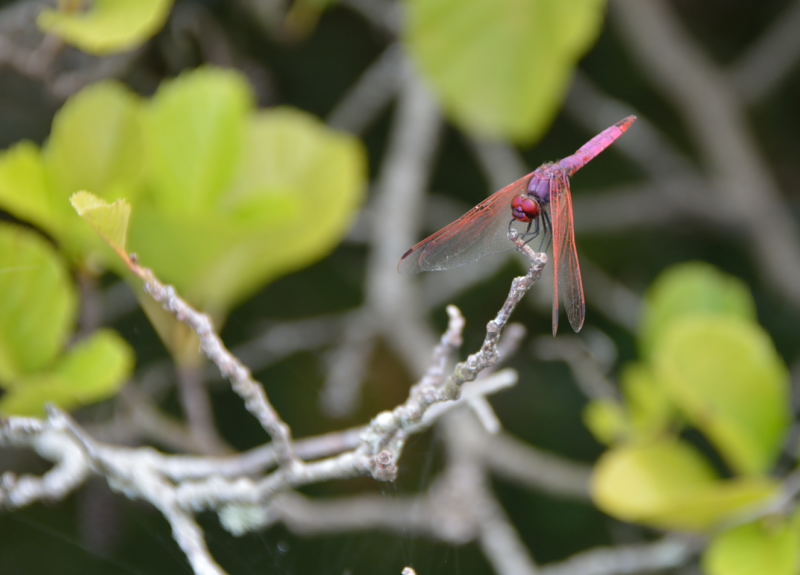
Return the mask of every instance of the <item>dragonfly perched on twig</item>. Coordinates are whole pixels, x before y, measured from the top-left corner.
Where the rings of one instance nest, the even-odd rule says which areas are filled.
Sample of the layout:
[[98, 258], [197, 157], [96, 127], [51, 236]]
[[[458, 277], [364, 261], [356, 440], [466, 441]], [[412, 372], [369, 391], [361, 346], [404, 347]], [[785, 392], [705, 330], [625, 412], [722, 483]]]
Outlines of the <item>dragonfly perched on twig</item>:
[[574, 222], [570, 178], [627, 131], [636, 119], [632, 114], [600, 132], [571, 155], [555, 162], [547, 163], [496, 192], [462, 216], [412, 247], [402, 256], [398, 268], [403, 273], [443, 270], [472, 262], [487, 254], [511, 249], [513, 245], [509, 238], [510, 229], [522, 227], [521, 233], [524, 240], [529, 241], [543, 233], [542, 239], [553, 245], [553, 276], [554, 280], [552, 322], [553, 336], [557, 332], [559, 317], [559, 295], [561, 295], [570, 325], [575, 332], [581, 331], [585, 318], [585, 297], [574, 233]]

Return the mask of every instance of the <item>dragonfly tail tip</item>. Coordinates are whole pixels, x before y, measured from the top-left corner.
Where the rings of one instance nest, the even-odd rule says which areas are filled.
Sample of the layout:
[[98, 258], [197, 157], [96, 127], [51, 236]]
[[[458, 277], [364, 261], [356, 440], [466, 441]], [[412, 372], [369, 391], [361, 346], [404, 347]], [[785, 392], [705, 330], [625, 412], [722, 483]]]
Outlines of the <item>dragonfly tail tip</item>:
[[637, 115], [629, 115], [616, 123], [615, 126], [625, 133], [628, 129], [637, 119]]

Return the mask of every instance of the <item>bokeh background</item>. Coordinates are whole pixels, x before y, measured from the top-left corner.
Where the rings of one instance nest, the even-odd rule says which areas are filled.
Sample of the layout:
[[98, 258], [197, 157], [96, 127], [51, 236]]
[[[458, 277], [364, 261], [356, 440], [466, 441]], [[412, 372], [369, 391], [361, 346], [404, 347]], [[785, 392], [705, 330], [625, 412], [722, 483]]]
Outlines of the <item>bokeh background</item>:
[[[79, 90], [113, 78], [147, 102], [174, 78], [205, 65], [236, 71], [258, 110], [289, 106], [317, 119], [313, 129], [337, 131], [358, 151], [306, 181], [314, 190], [297, 190], [291, 225], [261, 237], [241, 253], [241, 268], [267, 268], [279, 250], [313, 234], [349, 193], [349, 209], [320, 245], [262, 275], [224, 304], [197, 288], [221, 322], [223, 339], [249, 364], [298, 438], [354, 426], [401, 402], [424, 365], [432, 337], [446, 325], [445, 304], [457, 304], [467, 319], [464, 355], [481, 345], [484, 324], [496, 313], [521, 262], [514, 255], [490, 257], [464, 269], [407, 278], [390, 274], [405, 249], [507, 183], [544, 162], [567, 155], [602, 128], [630, 113], [640, 117], [629, 133], [573, 179], [576, 229], [588, 303], [587, 326], [577, 339], [562, 319], [561, 336], [550, 337], [550, 281], [537, 284], [513, 317], [528, 333], [508, 365], [519, 371], [519, 385], [491, 399], [505, 433], [590, 469], [606, 448], [587, 428], [583, 410], [607, 384], [615, 387], [621, 368], [639, 358], [643, 296], [662, 271], [682, 262], [703, 261], [743, 282], [755, 302], [757, 319], [790, 369], [800, 353], [800, 234], [797, 230], [800, 134], [800, 3], [794, 1], [678, 0], [561, 3], [567, 15], [546, 29], [550, 35], [577, 34], [570, 21], [590, 9], [602, 15], [574, 53], [553, 64], [564, 77], [562, 88], [552, 88], [538, 61], [488, 61], [502, 71], [492, 75], [468, 40], [475, 91], [507, 78], [506, 67], [519, 77], [520, 94], [536, 93], [538, 74], [547, 96], [518, 122], [481, 125], [435, 79], [447, 59], [428, 64], [409, 26], [426, 2], [227, 0], [180, 0], [170, 7], [163, 25], [133, 47], [117, 53], [91, 56], [42, 34], [34, 19], [46, 2], [0, 2], [0, 151], [27, 141], [46, 147], [55, 116]], [[114, 329], [128, 344], [136, 360], [113, 394], [75, 405], [77, 419], [96, 437], [125, 445], [151, 444], [168, 451], [244, 450], [263, 442], [263, 433], [228, 387], [162, 328], [155, 329], [117, 268], [88, 248], [65, 255], [80, 306], [76, 325]], [[161, 516], [148, 506], [113, 493], [98, 478], [63, 500], [0, 514], [0, 570], [4, 573], [190, 573]], [[212, 552], [231, 573], [398, 573], [407, 564], [421, 573], [491, 573], [492, 569], [476, 544], [453, 545], [414, 532], [373, 530], [301, 536], [280, 525], [243, 537], [230, 536], [211, 515], [202, 518]], [[586, 499], [558, 497], [494, 475], [491, 486], [522, 541], [539, 563], [558, 562], [597, 546], [650, 541], [662, 533], [611, 518]], [[411, 441], [402, 458], [399, 481], [386, 486], [366, 479], [312, 486], [302, 492], [319, 497], [376, 493], [389, 500], [426, 489], [444, 463], [442, 439], [435, 429]], [[65, 238], [7, 205], [1, 221], [25, 227], [64, 253]], [[42, 463], [26, 451], [0, 452], [2, 469], [41, 471]], [[457, 6], [435, 1], [444, 21], [471, 21], [463, 12], [485, 10], [485, 2], [462, 0]], [[186, 282], [210, 282], [232, 272], [221, 266]], [[187, 397], [200, 386], [208, 398], [187, 415]], [[258, 165], [260, 140], [253, 140], [240, 151]], [[713, 459], [714, 451], [699, 434], [691, 438]], [[354, 166], [341, 183], [336, 169], [350, 161]], [[672, 572], [697, 573], [692, 560]], [[528, 109], [509, 95], [507, 109]]]

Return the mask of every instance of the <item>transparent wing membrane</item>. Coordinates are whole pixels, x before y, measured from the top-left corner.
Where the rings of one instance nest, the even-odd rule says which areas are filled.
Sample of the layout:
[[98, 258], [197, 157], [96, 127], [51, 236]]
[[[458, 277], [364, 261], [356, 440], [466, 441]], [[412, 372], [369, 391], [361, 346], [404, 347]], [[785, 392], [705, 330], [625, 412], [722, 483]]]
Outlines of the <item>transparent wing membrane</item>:
[[512, 219], [511, 210], [511, 201], [514, 196], [524, 192], [532, 174], [528, 174], [496, 192], [461, 217], [415, 245], [402, 257], [398, 267], [401, 273], [414, 273], [422, 271], [433, 271], [449, 269], [473, 262], [488, 254], [505, 251], [513, 248], [513, 244], [507, 239], [508, 227]]
[[551, 179], [551, 214], [553, 230], [553, 270], [554, 278], [552, 328], [554, 336], [557, 331], [559, 319], [559, 296], [562, 300], [571, 327], [576, 333], [582, 328], [585, 317], [585, 299], [581, 273], [574, 233], [574, 222], [569, 179], [565, 171], [560, 171]]

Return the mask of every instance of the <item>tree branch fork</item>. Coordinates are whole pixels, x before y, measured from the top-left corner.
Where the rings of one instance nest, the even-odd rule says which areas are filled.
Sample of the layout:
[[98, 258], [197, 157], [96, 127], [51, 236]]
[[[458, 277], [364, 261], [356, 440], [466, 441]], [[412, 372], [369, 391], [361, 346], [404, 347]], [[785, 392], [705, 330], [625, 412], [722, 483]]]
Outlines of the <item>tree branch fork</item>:
[[[489, 373], [503, 356], [497, 349], [503, 332], [516, 305], [540, 277], [548, 257], [533, 250], [517, 238], [512, 238], [518, 249], [529, 258], [528, 273], [515, 279], [498, 314], [488, 323], [483, 345], [464, 361], [450, 367], [461, 345], [465, 320], [456, 306], [447, 306], [448, 325], [435, 348], [427, 370], [402, 404], [380, 413], [363, 427], [294, 442], [291, 430], [271, 404], [263, 386], [254, 379], [250, 371], [225, 346], [208, 316], [192, 308], [171, 286], [161, 283], [152, 271], [132, 257], [127, 262], [152, 298], [198, 335], [202, 352], [219, 370], [272, 441], [252, 452], [223, 457], [164, 454], [150, 447], [130, 447], [106, 444], [90, 436], [69, 414], [50, 406], [45, 419], [18, 417], [0, 418], [0, 446], [29, 448], [54, 465], [40, 476], [5, 472], [0, 476], [0, 508], [17, 509], [38, 501], [60, 500], [93, 475], [104, 477], [112, 489], [132, 499], [146, 500], [161, 512], [172, 527], [173, 535], [197, 574], [224, 574], [209, 552], [194, 514], [203, 511], [217, 512], [224, 527], [236, 535], [271, 523], [270, 505], [291, 489], [318, 482], [369, 475], [378, 481], [392, 481], [397, 477], [398, 463], [408, 438], [425, 430], [455, 408], [513, 385], [517, 376], [509, 370]], [[305, 458], [311, 452], [317, 458]]]

